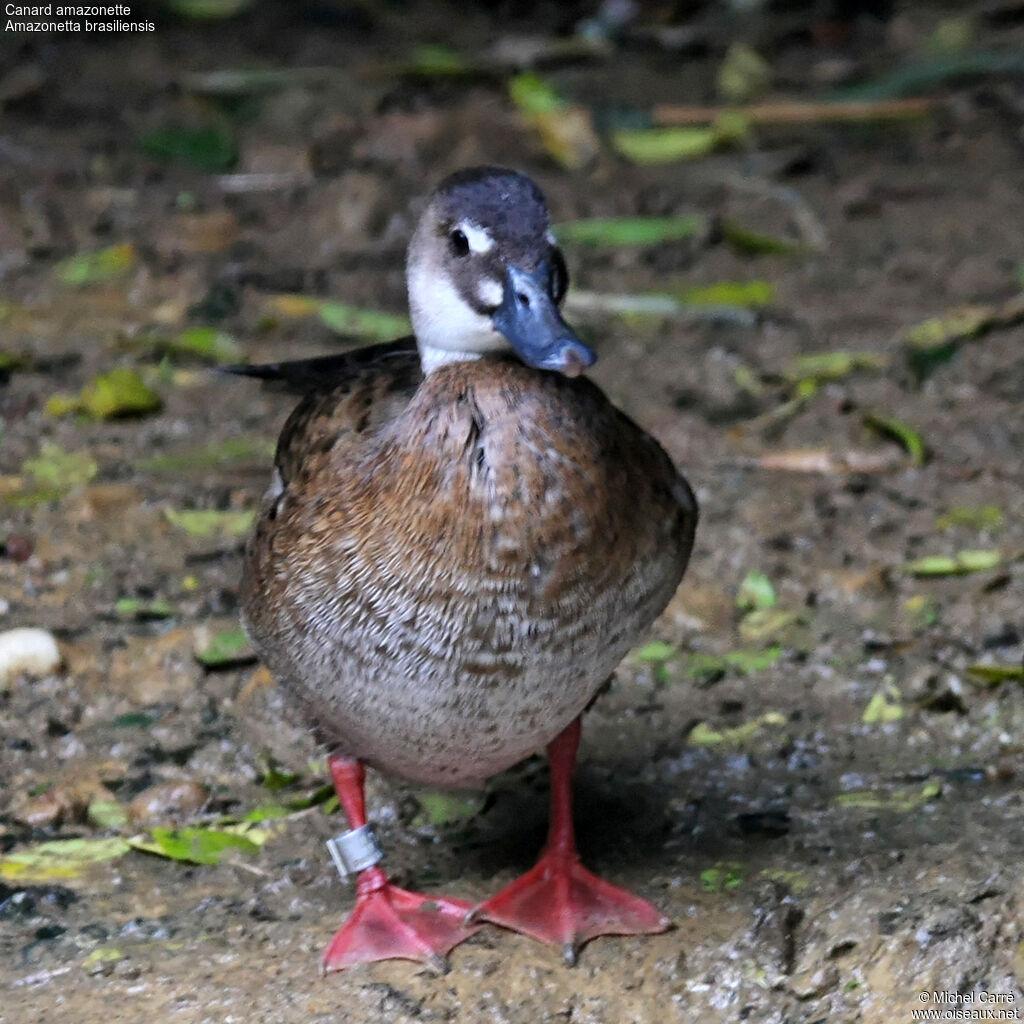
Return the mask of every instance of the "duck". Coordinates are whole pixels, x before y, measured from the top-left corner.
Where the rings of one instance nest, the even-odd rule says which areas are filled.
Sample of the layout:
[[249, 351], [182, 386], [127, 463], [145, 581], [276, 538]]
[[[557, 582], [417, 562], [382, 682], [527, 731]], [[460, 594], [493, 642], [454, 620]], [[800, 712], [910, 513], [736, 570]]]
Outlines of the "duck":
[[[583, 944], [596, 936], [658, 933], [672, 924], [653, 904], [593, 874], [581, 863], [574, 837], [571, 784], [584, 712], [674, 595], [689, 561], [699, 512], [693, 491], [659, 443], [618, 408], [585, 374], [597, 357], [561, 315], [569, 279], [542, 190], [526, 173], [483, 165], [455, 172], [437, 185], [418, 220], [407, 251], [406, 276], [413, 336], [343, 354], [231, 369], [302, 394], [278, 439], [272, 478], [246, 549], [240, 592], [243, 624], [256, 650], [327, 752], [327, 766], [350, 828], [327, 844], [341, 873], [356, 875], [355, 907], [322, 956], [324, 972], [397, 957], [444, 969], [449, 951], [489, 922], [558, 947], [571, 965]], [[551, 766], [549, 838], [534, 868], [482, 904], [399, 888], [382, 868], [383, 850], [365, 810], [365, 767], [432, 787], [473, 788], [546, 747]]]

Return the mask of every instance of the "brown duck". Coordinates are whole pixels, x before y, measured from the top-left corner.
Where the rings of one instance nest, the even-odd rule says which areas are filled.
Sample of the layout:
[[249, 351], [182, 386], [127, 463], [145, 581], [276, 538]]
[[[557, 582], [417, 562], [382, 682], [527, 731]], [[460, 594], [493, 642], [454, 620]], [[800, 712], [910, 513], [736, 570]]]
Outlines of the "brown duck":
[[[571, 963], [579, 946], [596, 935], [658, 932], [670, 924], [652, 905], [596, 877], [580, 865], [573, 838], [570, 787], [582, 712], [675, 591], [688, 561], [698, 514], [692, 491], [657, 442], [622, 413], [581, 372], [595, 360], [558, 312], [569, 282], [542, 194], [531, 179], [509, 169], [485, 167], [456, 172], [439, 186], [418, 223], [409, 248], [407, 274], [414, 337], [333, 357], [238, 370], [254, 376], [283, 379], [306, 393], [281, 432], [272, 480], [247, 552], [241, 593], [247, 631], [274, 675], [305, 712], [329, 750], [329, 768], [352, 829], [328, 844], [340, 868], [359, 872], [355, 909], [324, 954], [325, 970], [391, 957], [437, 961], [485, 920], [560, 946]], [[547, 745], [553, 774], [550, 838], [535, 868], [481, 906], [399, 890], [377, 864], [382, 857], [364, 813], [363, 764], [431, 786], [475, 785]]]

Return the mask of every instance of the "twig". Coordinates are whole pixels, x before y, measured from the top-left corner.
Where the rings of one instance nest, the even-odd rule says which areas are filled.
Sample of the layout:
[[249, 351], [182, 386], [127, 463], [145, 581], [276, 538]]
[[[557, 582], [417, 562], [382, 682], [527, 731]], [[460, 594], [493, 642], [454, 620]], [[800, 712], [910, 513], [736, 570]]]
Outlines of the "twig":
[[926, 116], [936, 107], [936, 101], [928, 96], [898, 99], [821, 102], [795, 101], [774, 101], [739, 107], [725, 107], [660, 104], [654, 107], [651, 115], [653, 124], [660, 126], [696, 125], [713, 123], [724, 115], [741, 117], [751, 124], [809, 124], [911, 119]]

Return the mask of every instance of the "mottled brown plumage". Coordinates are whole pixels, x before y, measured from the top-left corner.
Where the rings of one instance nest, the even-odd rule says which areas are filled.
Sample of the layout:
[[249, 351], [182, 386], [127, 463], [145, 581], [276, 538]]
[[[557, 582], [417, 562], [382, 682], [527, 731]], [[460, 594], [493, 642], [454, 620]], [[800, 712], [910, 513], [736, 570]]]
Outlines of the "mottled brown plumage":
[[444, 785], [475, 784], [544, 746], [582, 710], [636, 639], [668, 602], [686, 566], [696, 518], [692, 494], [661, 448], [586, 380], [531, 369], [511, 358], [494, 357], [448, 364], [423, 378], [416, 356], [367, 352], [344, 377], [309, 394], [287, 420], [276, 455], [279, 480], [267, 495], [248, 554], [242, 594], [248, 630], [275, 675], [315, 717], [319, 731], [343, 751], [405, 778]]
[[[324, 954], [325, 970], [394, 956], [435, 962], [487, 919], [559, 946], [571, 962], [579, 945], [597, 935], [656, 933], [670, 924], [651, 904], [594, 876], [579, 864], [572, 828], [570, 779], [579, 737], [579, 717], [623, 656], [670, 600], [689, 559], [697, 513], [692, 492], [659, 445], [579, 375], [596, 357], [560, 316], [568, 278], [538, 186], [519, 173], [486, 166], [454, 174], [432, 196], [410, 243], [407, 275], [415, 339], [299, 363], [241, 369], [254, 376], [283, 382], [305, 393], [280, 435], [273, 478], [246, 556], [241, 598], [246, 627], [259, 652], [331, 750], [327, 763], [352, 830], [331, 842], [332, 856], [359, 873], [355, 908]], [[401, 890], [387, 879], [367, 832], [362, 761], [417, 782], [453, 786], [474, 785], [546, 745], [553, 770], [550, 841], [535, 868], [468, 915], [469, 903]]]

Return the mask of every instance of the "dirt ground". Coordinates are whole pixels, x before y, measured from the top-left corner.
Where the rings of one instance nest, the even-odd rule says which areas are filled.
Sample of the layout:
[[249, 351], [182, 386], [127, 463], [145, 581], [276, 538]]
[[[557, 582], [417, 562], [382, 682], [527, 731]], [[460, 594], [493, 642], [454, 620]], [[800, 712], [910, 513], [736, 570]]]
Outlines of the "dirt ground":
[[[894, 1022], [956, 1007], [995, 1021], [1024, 1015], [1024, 691], [1020, 679], [1024, 569], [1024, 325], [1012, 316], [938, 351], [924, 370], [907, 360], [906, 330], [965, 304], [1003, 309], [1024, 287], [1024, 78], [981, 76], [933, 86], [934, 112], [910, 122], [767, 127], [700, 160], [637, 167], [605, 146], [589, 166], [560, 169], [493, 76], [407, 77], [386, 66], [424, 40], [478, 53], [499, 35], [557, 28], [551, 8], [516, 8], [504, 26], [441, 6], [262, 5], [231, 22], [160, 21], [157, 32], [104, 39], [0, 39], [0, 351], [23, 359], [0, 383], [0, 628], [43, 627], [58, 636], [65, 667], [42, 678], [16, 677], [0, 693], [0, 1022], [399, 1022]], [[352, 902], [322, 844], [344, 826], [322, 803], [296, 807], [326, 781], [320, 753], [245, 652], [209, 669], [194, 657], [208, 635], [235, 628], [242, 531], [188, 533], [166, 510], [251, 511], [268, 479], [271, 445], [291, 400], [217, 373], [166, 343], [188, 327], [216, 327], [237, 339], [245, 362], [311, 355], [347, 346], [295, 294], [402, 314], [403, 248], [425, 190], [451, 169], [484, 161], [517, 165], [543, 184], [558, 223], [592, 216], [705, 214], [706, 231], [647, 248], [568, 248], [574, 287], [591, 292], [664, 292], [717, 282], [768, 281], [774, 290], [763, 309], [677, 318], [602, 318], [583, 327], [600, 352], [592, 377], [662, 442], [692, 482], [703, 508], [695, 554], [683, 586], [649, 638], [663, 645], [630, 657], [586, 720], [576, 792], [580, 844], [587, 865], [654, 901], [677, 925], [663, 936], [595, 939], [573, 970], [532, 940], [488, 927], [454, 951], [444, 977], [398, 961], [320, 978], [318, 957]], [[708, 44], [680, 53], [641, 41], [542, 69], [563, 95], [598, 106], [712, 102], [723, 34], [748, 32], [770, 59], [777, 93], [807, 98], [844, 73], [875, 79], [910, 59], [950, 13], [949, 5], [899, 5], [889, 18], [832, 41], [725, 18]], [[439, 816], [429, 797], [375, 776], [368, 792], [395, 878], [412, 886], [480, 900], [529, 866], [545, 834], [547, 771], [540, 757], [491, 782], [485, 800]], [[88, 865], [21, 872], [9, 858], [51, 839], [151, 836], [160, 825], [209, 826], [283, 800], [291, 813], [264, 822], [266, 843], [204, 865], [133, 851]], [[162, 398], [161, 411], [108, 421], [59, 412], [51, 401], [115, 367], [133, 368]], [[228, 123], [239, 147], [235, 166], [207, 169], [141, 152], [135, 140], [165, 124], [208, 124]], [[184, 73], [267, 66], [321, 69], [224, 99], [200, 94]], [[63, 284], [59, 261], [125, 242], [134, 247], [111, 280]], [[797, 397], [797, 357], [825, 352], [871, 353]], [[1024, 17], [978, 18], [974, 47], [1024, 49]], [[913, 561], [982, 550], [979, 571], [915, 576]], [[795, 243], [791, 251], [753, 254], [728, 241], [728, 223]], [[51, 446], [93, 462], [69, 481], [31, 467]], [[762, 572], [774, 586], [759, 614], [736, 605], [747, 574]], [[917, 432], [929, 451], [918, 460], [871, 419], [893, 417]], [[1004, 666], [1002, 682], [968, 667]]]

